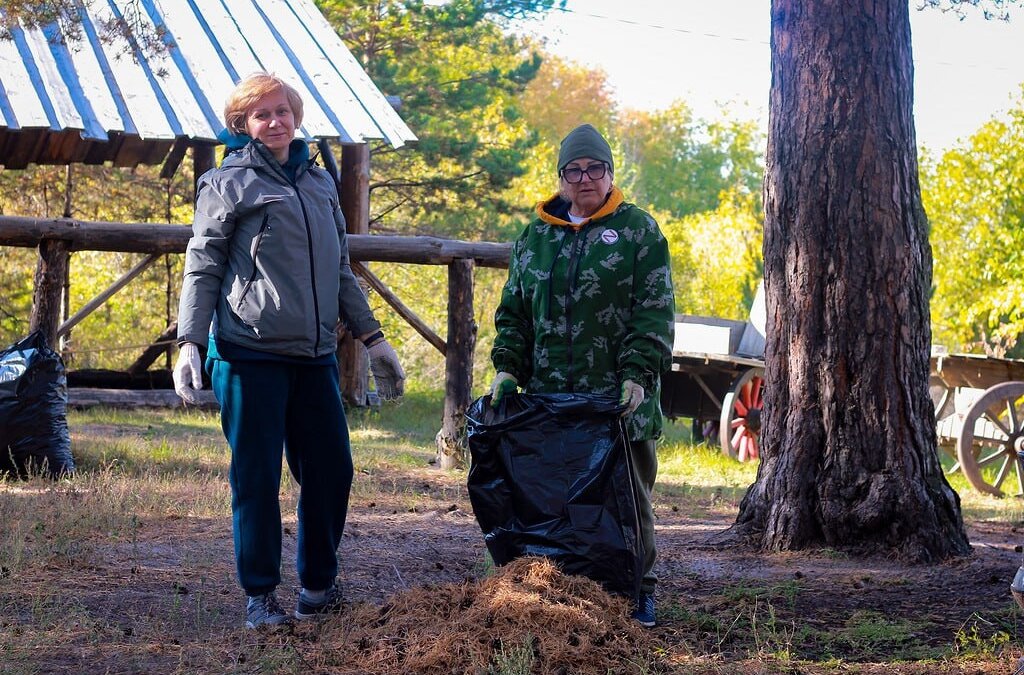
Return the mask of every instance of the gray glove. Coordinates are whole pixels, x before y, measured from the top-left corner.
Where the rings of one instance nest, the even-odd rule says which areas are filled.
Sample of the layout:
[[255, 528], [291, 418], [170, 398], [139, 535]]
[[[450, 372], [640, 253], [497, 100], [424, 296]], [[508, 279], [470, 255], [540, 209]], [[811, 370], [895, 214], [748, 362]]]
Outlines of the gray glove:
[[621, 414], [624, 416], [631, 414], [638, 408], [643, 401], [645, 396], [645, 392], [643, 387], [631, 380], [627, 379], [622, 383], [620, 401], [620, 405], [627, 405], [626, 410]]
[[367, 347], [371, 371], [373, 375], [377, 391], [381, 398], [386, 401], [400, 398], [404, 393], [404, 384], [406, 376], [395, 351], [385, 339], [381, 339]]
[[199, 403], [195, 392], [202, 389], [202, 369], [199, 350], [197, 344], [186, 342], [179, 346], [179, 356], [173, 371], [173, 380], [176, 393], [186, 402], [195, 405]]

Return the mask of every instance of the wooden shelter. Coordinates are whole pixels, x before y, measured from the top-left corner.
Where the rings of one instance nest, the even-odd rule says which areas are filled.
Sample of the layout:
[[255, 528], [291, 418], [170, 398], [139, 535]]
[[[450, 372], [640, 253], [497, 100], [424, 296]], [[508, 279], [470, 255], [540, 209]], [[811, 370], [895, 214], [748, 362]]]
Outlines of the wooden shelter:
[[[212, 166], [224, 97], [240, 79], [256, 71], [275, 72], [298, 89], [304, 100], [304, 119], [298, 134], [320, 145], [327, 170], [335, 176], [352, 243], [352, 260], [395, 260], [383, 251], [422, 251], [396, 260], [449, 265], [462, 295], [469, 289], [468, 313], [456, 306], [447, 342], [434, 334], [363, 265], [353, 265], [360, 276], [450, 359], [444, 425], [438, 441], [468, 404], [471, 364], [475, 331], [472, 319], [472, 266], [477, 259], [504, 267], [508, 258], [507, 246], [485, 251], [483, 256], [434, 239], [390, 237], [378, 247], [369, 234], [369, 141], [383, 141], [397, 148], [417, 139], [385, 96], [376, 87], [311, 0], [82, 0], [80, 36], [64, 35], [56, 24], [41, 28], [15, 27], [10, 40], [0, 40], [0, 167], [19, 170], [31, 164], [110, 163], [116, 166], [163, 164], [162, 177], [171, 177], [190, 152], [197, 177]], [[67, 218], [54, 221], [0, 217], [0, 245], [38, 246], [39, 254], [31, 323], [57, 345], [57, 338], [165, 253], [184, 250], [190, 231], [178, 225], [85, 223]], [[145, 251], [147, 258], [70, 318], [61, 303], [70, 250]], [[350, 403], [366, 402], [366, 352], [350, 335], [339, 344], [343, 392]], [[104, 40], [102, 27], [130, 18], [136, 30], [160, 38], [156, 49], [141, 47], [143, 40]], [[337, 165], [329, 144], [341, 143], [341, 166]], [[450, 255], [438, 257], [436, 251], [447, 247]], [[450, 427], [446, 437], [456, 439], [457, 431]]]

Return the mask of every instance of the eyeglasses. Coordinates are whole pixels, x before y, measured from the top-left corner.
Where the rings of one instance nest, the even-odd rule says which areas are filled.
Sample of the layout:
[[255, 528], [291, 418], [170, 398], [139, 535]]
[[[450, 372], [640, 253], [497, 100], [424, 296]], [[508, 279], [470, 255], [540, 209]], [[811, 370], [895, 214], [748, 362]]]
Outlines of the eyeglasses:
[[561, 170], [560, 175], [567, 183], [574, 184], [582, 182], [584, 173], [590, 180], [595, 181], [599, 180], [605, 177], [607, 170], [607, 164], [603, 163], [592, 164], [583, 169], [576, 167], [567, 167]]

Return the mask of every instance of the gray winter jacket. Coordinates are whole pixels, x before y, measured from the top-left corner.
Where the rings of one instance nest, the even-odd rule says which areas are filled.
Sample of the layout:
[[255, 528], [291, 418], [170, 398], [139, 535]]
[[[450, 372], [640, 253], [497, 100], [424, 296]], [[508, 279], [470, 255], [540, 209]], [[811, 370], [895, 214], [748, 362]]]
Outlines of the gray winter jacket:
[[334, 182], [327, 173], [309, 160], [298, 167], [293, 184], [263, 144], [252, 142], [227, 157], [220, 168], [206, 172], [198, 181], [193, 233], [186, 251], [184, 280], [180, 297], [178, 339], [205, 345], [211, 332], [221, 339], [247, 348], [289, 356], [319, 357], [336, 350], [336, 327], [339, 317], [356, 337], [380, 328], [350, 267], [344, 221]]

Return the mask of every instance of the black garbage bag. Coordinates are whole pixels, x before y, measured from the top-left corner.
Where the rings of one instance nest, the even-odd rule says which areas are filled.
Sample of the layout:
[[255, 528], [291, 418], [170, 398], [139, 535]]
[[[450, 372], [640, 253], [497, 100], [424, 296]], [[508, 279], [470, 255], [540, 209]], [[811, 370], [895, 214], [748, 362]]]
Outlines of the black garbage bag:
[[54, 478], [73, 472], [74, 466], [66, 417], [67, 401], [67, 389], [65, 369], [60, 355], [48, 347], [42, 333], [37, 331], [0, 352], [0, 473], [9, 473], [24, 479], [31, 474], [44, 471]]
[[467, 412], [467, 438], [472, 459], [467, 486], [471, 503], [494, 563], [501, 566], [523, 555], [541, 555], [555, 562], [565, 573], [583, 575], [600, 583], [610, 592], [636, 599], [639, 595], [643, 555], [631, 477], [633, 472], [619, 415], [623, 409], [615, 397], [572, 394], [510, 394], [503, 397], [498, 408], [492, 408], [489, 395], [475, 400]]

